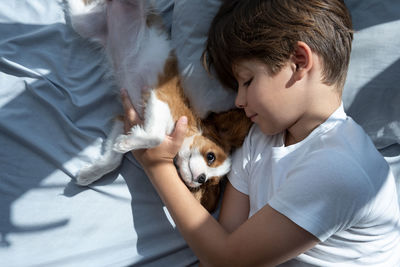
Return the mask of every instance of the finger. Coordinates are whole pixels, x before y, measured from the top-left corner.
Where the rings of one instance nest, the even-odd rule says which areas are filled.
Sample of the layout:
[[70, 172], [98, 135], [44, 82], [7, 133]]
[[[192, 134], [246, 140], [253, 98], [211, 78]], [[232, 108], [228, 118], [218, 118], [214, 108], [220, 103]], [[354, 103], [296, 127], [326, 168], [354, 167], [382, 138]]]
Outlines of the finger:
[[173, 138], [176, 143], [180, 145], [183, 141], [185, 137], [187, 132], [187, 128], [188, 120], [186, 116], [182, 116], [177, 122], [174, 130], [172, 134], [171, 133], [171, 138]]
[[133, 105], [126, 89], [121, 89], [121, 94], [122, 104], [124, 109], [125, 117], [126, 122], [132, 126], [136, 124], [138, 124], [142, 123], [142, 120], [140, 118]]
[[129, 134], [130, 133], [132, 128], [134, 125], [135, 124], [131, 124], [126, 118], [125, 116], [124, 119], [124, 130], [125, 134]]

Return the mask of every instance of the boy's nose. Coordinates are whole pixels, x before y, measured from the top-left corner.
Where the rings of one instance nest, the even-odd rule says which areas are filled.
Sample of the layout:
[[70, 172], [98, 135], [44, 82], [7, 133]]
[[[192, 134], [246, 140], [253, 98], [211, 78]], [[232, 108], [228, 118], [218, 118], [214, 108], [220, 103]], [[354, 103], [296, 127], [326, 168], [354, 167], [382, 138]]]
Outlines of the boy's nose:
[[240, 88], [240, 86], [239, 86], [237, 94], [235, 101], [235, 103], [236, 107], [241, 108], [245, 108], [247, 104], [246, 96], [245, 94], [245, 90]]

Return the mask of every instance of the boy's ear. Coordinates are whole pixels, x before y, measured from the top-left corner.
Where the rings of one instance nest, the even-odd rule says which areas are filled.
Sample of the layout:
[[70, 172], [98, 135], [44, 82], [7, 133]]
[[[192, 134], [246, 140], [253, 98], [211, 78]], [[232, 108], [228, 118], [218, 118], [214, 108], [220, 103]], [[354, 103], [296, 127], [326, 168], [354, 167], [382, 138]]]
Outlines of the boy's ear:
[[313, 66], [314, 62], [313, 61], [313, 55], [311, 49], [306, 43], [299, 41], [295, 49], [294, 53], [292, 57], [292, 62], [294, 71], [294, 75], [293, 77], [295, 81], [298, 81], [302, 79]]

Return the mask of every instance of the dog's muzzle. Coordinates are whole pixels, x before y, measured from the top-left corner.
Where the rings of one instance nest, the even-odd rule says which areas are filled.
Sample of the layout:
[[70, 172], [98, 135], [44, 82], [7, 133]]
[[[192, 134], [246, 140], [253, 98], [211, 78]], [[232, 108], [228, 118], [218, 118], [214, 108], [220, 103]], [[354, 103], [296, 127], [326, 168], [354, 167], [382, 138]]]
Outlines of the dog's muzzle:
[[201, 174], [195, 179], [195, 183], [196, 182], [200, 184], [204, 184], [206, 181], [206, 176], [203, 172], [203, 174]]

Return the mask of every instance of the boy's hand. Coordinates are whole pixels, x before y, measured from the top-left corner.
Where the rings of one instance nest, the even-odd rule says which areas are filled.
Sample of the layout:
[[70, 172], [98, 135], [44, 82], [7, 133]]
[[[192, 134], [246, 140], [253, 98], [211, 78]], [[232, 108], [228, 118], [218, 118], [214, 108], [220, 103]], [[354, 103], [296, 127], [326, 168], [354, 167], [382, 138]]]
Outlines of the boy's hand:
[[[177, 122], [174, 130], [171, 135], [166, 137], [162, 144], [157, 147], [149, 149], [137, 150], [132, 151], [134, 156], [144, 168], [150, 167], [154, 165], [165, 163], [173, 163], [173, 160], [180, 148], [185, 137], [187, 129], [187, 117], [181, 117]], [[124, 128], [126, 133], [128, 133], [132, 127], [137, 124], [143, 124], [143, 122], [134, 108], [127, 92], [125, 89], [121, 89], [121, 94], [122, 102], [124, 110]]]

